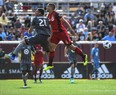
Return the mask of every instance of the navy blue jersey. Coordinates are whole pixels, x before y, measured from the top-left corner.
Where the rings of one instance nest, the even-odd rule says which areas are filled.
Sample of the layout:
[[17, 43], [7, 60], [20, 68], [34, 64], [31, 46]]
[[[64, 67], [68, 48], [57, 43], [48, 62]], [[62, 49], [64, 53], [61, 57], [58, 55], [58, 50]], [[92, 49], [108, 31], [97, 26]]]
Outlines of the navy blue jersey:
[[49, 37], [50, 33], [49, 22], [47, 18], [47, 17], [40, 16], [36, 16], [33, 20], [32, 22], [32, 26], [36, 29], [35, 30], [37, 33], [38, 34], [48, 35]]
[[21, 50], [20, 53], [21, 51], [21, 63], [26, 64], [30, 64], [31, 62], [31, 46], [27, 45], [24, 45]]

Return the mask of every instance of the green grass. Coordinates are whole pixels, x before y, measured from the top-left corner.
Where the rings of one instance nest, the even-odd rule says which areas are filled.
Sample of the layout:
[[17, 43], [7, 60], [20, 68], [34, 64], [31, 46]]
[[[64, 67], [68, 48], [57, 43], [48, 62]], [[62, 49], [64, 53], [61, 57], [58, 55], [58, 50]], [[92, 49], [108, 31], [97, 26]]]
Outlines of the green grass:
[[100, 81], [96, 80], [82, 80], [84, 79], [80, 80], [76, 79], [74, 84], [70, 84], [69, 80], [56, 80], [50, 79], [52, 80], [48, 79], [50, 80], [43, 80], [43, 83], [40, 84], [39, 81], [36, 85], [33, 81], [34, 80], [28, 80], [28, 88], [24, 89], [23, 87], [22, 89], [23, 84], [22, 80], [0, 80], [0, 95], [116, 95], [116, 80], [98, 80]]

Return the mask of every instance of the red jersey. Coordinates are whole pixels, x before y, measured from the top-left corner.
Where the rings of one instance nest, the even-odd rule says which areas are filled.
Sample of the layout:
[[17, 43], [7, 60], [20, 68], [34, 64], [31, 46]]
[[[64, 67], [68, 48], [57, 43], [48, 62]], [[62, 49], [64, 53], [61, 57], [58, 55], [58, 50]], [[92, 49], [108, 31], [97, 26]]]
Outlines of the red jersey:
[[40, 45], [36, 45], [35, 48], [36, 52], [34, 56], [34, 64], [38, 65], [36, 64], [40, 65], [38, 64], [43, 64], [44, 60], [43, 55], [43, 49]]
[[60, 14], [54, 11], [52, 13], [48, 14], [49, 23], [50, 23], [52, 30], [52, 32], [59, 32], [66, 31], [66, 29], [63, 25], [63, 24], [60, 19], [63, 17], [59, 15]]

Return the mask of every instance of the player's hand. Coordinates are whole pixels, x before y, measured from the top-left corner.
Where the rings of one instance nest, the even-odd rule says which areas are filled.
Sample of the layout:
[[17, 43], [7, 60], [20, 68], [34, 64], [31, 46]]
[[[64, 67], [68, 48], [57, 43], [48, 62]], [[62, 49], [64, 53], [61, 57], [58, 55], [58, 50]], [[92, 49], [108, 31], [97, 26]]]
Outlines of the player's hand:
[[49, 43], [51, 38], [51, 37], [49, 37], [48, 40]]

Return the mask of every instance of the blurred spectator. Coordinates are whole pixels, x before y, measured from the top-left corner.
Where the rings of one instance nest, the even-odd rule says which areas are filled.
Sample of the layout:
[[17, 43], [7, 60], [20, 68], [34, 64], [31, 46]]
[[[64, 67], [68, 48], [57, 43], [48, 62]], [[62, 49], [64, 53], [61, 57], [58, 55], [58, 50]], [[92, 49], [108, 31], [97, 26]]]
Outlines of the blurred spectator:
[[20, 29], [22, 25], [19, 19], [18, 17], [14, 25], [15, 29], [18, 30]]
[[76, 15], [80, 15], [80, 16], [84, 14], [84, 12], [81, 6], [82, 5], [78, 5], [78, 8], [76, 12]]
[[116, 40], [115, 36], [113, 32], [109, 32], [109, 35], [107, 35], [101, 39], [104, 41], [107, 40], [112, 41], [116, 41]]
[[114, 23], [115, 21], [115, 15], [114, 11], [112, 11], [113, 6], [111, 4], [108, 8], [108, 12], [107, 10], [105, 17], [107, 21], [107, 23], [111, 22]]
[[76, 24], [76, 33], [78, 33], [84, 31], [85, 25], [83, 22], [83, 19], [81, 19], [80, 18], [79, 23]]
[[0, 24], [4, 25], [8, 25], [9, 21], [10, 22], [4, 12], [3, 14], [2, 12], [2, 16], [0, 18]]
[[14, 4], [12, 1], [8, 0], [6, 0], [5, 5], [4, 3], [4, 8], [7, 13], [9, 13], [13, 12]]
[[3, 51], [1, 45], [0, 47], [0, 63], [5, 63], [5, 52]]
[[90, 20], [94, 20], [95, 16], [92, 14], [91, 10], [88, 10], [86, 14], [84, 15], [84, 19], [86, 23]]
[[108, 26], [109, 31], [112, 31], [113, 27], [113, 23], [111, 21], [110, 23], [109, 21]]
[[86, 26], [84, 29], [83, 35], [84, 33], [85, 39], [86, 39], [88, 35], [89, 34], [88, 29]]
[[6, 34], [3, 29], [2, 25], [0, 25], [0, 41], [4, 41], [6, 38]]
[[87, 24], [88, 32], [91, 32], [93, 25], [92, 21], [91, 20], [89, 21], [88, 22]]
[[100, 39], [100, 38], [97, 32], [93, 35], [93, 41], [99, 41]]
[[79, 41], [84, 41], [85, 39], [85, 35], [82, 33], [85, 31], [81, 31], [79, 34]]
[[23, 34], [27, 31], [29, 30], [26, 29], [24, 24], [22, 24], [21, 28], [19, 30], [21, 34]]
[[76, 24], [78, 21], [78, 20], [75, 15], [76, 14], [72, 14], [70, 19], [69, 20], [73, 29], [76, 29]]
[[89, 31], [87, 38], [84, 40], [88, 41], [92, 41], [93, 39], [92, 33], [90, 32]]
[[18, 18], [16, 14], [11, 13], [9, 14], [8, 15], [8, 19], [12, 22], [10, 23], [11, 25], [9, 26], [14, 27], [14, 25], [17, 19]]
[[31, 23], [31, 19], [29, 15], [26, 15], [25, 18], [24, 23], [26, 28], [29, 28]]
[[105, 28], [106, 28], [102, 21], [99, 21], [98, 25], [97, 26], [98, 34], [100, 34], [102, 38], [105, 36]]
[[7, 36], [6, 35], [6, 40], [11, 41], [15, 39], [13, 39], [15, 35], [14, 31], [15, 32], [13, 27], [9, 27], [11, 28], [8, 30], [6, 34]]
[[99, 39], [99, 36], [97, 32], [97, 28], [95, 27], [93, 27], [91, 32], [92, 34], [92, 40], [97, 41], [99, 41], [100, 37]]

